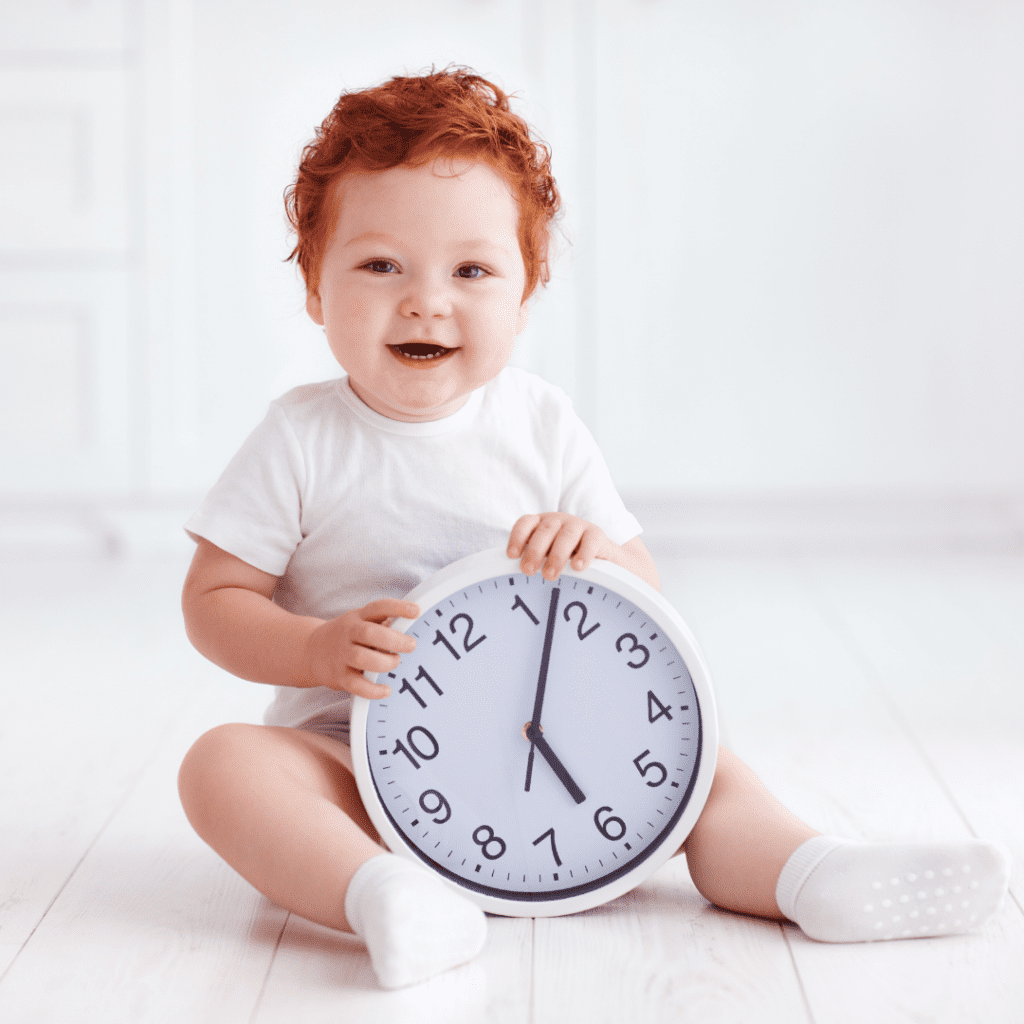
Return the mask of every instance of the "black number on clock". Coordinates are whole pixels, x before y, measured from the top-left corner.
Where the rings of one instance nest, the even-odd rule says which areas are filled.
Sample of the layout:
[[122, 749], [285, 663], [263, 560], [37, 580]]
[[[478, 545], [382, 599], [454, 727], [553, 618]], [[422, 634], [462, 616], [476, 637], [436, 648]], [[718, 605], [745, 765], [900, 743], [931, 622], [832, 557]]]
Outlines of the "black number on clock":
[[511, 610], [515, 610], [517, 608], [521, 608], [532, 621], [535, 625], [539, 625], [539, 620], [518, 594], [517, 595]]
[[643, 655], [643, 660], [635, 663], [632, 661], [627, 661], [627, 666], [637, 669], [643, 667], [649, 659], [650, 655], [648, 648], [638, 642], [637, 637], [631, 633], [625, 633], [618, 638], [615, 643], [616, 650], [621, 652], [623, 648], [623, 642], [628, 639], [633, 643], [627, 653], [631, 654], [636, 651], [641, 651]]
[[[666, 717], [672, 721], [672, 716], [668, 707], [663, 704], [653, 692], [649, 690], [647, 695], [649, 723], [653, 723], [662, 717]], [[655, 705], [659, 710], [658, 713], [654, 715], [654, 709]]]
[[[433, 735], [426, 728], [419, 726], [414, 726], [407, 732], [406, 739], [408, 744], [417, 755], [424, 760], [431, 760], [439, 754], [439, 746]], [[402, 741], [398, 740], [392, 754], [404, 753], [416, 769], [420, 767], [419, 763]], [[427, 752], [421, 750], [414, 737], [417, 732], [422, 733], [430, 743], [433, 751]]]
[[667, 775], [667, 771], [664, 765], [656, 761], [650, 761], [645, 765], [641, 766], [642, 759], [650, 754], [650, 750], [645, 750], [633, 760], [633, 762], [641, 776], [646, 777], [649, 771], [653, 769], [660, 771], [661, 777], [656, 781], [649, 780], [645, 783], [648, 787], [655, 788], [661, 785], [666, 781]]
[[[594, 822], [599, 832], [607, 839], [614, 841], [622, 839], [627, 830], [625, 823], [621, 818], [610, 814], [602, 821], [599, 816], [606, 811], [611, 812], [612, 808], [608, 806], [602, 806], [594, 813]], [[613, 833], [613, 822], [615, 831]]]
[[456, 660], [460, 660], [461, 656], [439, 630], [435, 630], [435, 638], [432, 642], [432, 645], [436, 645], [440, 643], [444, 645]]
[[581, 611], [581, 615], [577, 627], [578, 638], [582, 641], [599, 627], [601, 623], [596, 623], [584, 632], [583, 627], [587, 617], [587, 608], [581, 601], [573, 601], [565, 607], [563, 613], [566, 622], [571, 622], [569, 610], [577, 606]]
[[[443, 813], [444, 817], [432, 817], [433, 821], [438, 824], [443, 824], [449, 820], [452, 813], [450, 804], [438, 790], [429, 789], [419, 796], [419, 805], [428, 815]], [[428, 806], [428, 797], [432, 798], [430, 802], [435, 806]]]
[[[403, 684], [398, 693], [409, 692], [422, 708], [426, 708], [427, 704], [409, 682], [408, 680], [403, 677]], [[438, 695], [443, 695], [443, 691], [421, 665], [419, 665], [416, 680], [425, 679]]]
[[[493, 828], [488, 825], [482, 825], [473, 831], [472, 838], [474, 843], [480, 846], [484, 857], [490, 860], [498, 860], [506, 851], [506, 844], [504, 840], [494, 834]], [[500, 848], [497, 853], [488, 852], [491, 844], [497, 844]]]
[[555, 842], [555, 832], [554, 827], [550, 828], [532, 842], [532, 845], [536, 846], [546, 839], [550, 839], [551, 850], [556, 866], [561, 866], [562, 862], [559, 856]]
[[482, 635], [470, 644], [469, 639], [474, 625], [471, 617], [465, 613], [457, 613], [450, 621], [450, 630], [454, 635], [456, 632], [456, 622], [461, 619], [466, 621], [467, 625], [463, 641], [463, 648], [467, 653], [486, 639], [486, 635]]

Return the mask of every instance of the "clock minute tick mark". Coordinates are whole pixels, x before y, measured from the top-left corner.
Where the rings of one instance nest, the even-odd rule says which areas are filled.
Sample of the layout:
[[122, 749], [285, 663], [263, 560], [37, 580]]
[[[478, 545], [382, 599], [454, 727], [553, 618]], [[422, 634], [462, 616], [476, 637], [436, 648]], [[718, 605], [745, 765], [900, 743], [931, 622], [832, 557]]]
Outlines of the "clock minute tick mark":
[[675, 788], [679, 788], [679, 783], [674, 781], [670, 783], [671, 787]]

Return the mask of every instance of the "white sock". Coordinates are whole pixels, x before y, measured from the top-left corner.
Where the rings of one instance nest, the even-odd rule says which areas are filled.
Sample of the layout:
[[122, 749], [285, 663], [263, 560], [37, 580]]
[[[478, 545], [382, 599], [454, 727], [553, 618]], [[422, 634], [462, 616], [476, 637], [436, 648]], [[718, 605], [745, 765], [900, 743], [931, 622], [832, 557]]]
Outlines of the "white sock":
[[833, 942], [865, 941], [954, 934], [981, 927], [996, 913], [1006, 892], [1009, 878], [1009, 856], [1001, 846], [977, 840], [929, 844], [860, 843], [819, 835], [802, 844], [790, 857], [777, 880], [776, 897], [780, 910], [814, 940]]
[[373, 967], [382, 987], [392, 989], [412, 984], [469, 961], [480, 952], [486, 939], [486, 921], [483, 910], [446, 886], [426, 869], [392, 854], [381, 854], [364, 863], [350, 881], [345, 900], [346, 917], [355, 932], [367, 945]]

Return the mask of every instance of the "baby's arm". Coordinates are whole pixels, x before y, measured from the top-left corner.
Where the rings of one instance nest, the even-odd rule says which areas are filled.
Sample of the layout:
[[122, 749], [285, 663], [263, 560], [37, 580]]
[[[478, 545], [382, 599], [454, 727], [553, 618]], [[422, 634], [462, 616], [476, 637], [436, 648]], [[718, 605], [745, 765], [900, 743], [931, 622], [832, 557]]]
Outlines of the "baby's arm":
[[209, 659], [239, 677], [257, 682], [298, 687], [324, 686], [373, 699], [389, 696], [389, 687], [368, 682], [361, 672], [391, 672], [400, 662], [399, 654], [415, 650], [415, 639], [390, 628], [384, 622], [398, 617], [417, 618], [420, 610], [413, 602], [386, 599], [373, 602], [328, 621], [294, 614], [271, 602], [279, 578], [260, 570], [201, 538], [184, 586], [182, 603], [187, 633], [194, 646]]
[[611, 542], [598, 526], [560, 511], [522, 516], [514, 525], [511, 532], [507, 552], [510, 558], [521, 558], [522, 571], [529, 576], [542, 567], [544, 577], [554, 580], [572, 558], [572, 569], [581, 570], [588, 568], [595, 558], [606, 559], [629, 570], [653, 587], [659, 590], [659, 577], [652, 558], [638, 536], [622, 545]]

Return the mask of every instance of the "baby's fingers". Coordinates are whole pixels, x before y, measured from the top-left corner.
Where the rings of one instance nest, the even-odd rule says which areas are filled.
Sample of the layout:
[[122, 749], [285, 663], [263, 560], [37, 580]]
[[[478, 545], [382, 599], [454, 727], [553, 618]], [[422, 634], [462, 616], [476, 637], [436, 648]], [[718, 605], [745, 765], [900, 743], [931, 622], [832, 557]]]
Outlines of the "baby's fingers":
[[[416, 648], [416, 641], [411, 635], [399, 632], [389, 626], [372, 622], [362, 621], [353, 626], [351, 636], [353, 643], [364, 647], [391, 654], [410, 653]], [[395, 666], [390, 664], [389, 670]], [[374, 671], [382, 670], [375, 667]]]
[[382, 623], [389, 619], [406, 618], [414, 621], [420, 614], [419, 607], [413, 602], [394, 599], [382, 599], [377, 601], [371, 602], [359, 610], [359, 617], [371, 622]]
[[371, 682], [362, 674], [350, 668], [346, 673], [343, 684], [343, 688], [353, 695], [373, 700], [382, 699], [391, 695], [391, 689], [386, 683]]
[[520, 517], [516, 522], [511, 530], [507, 550], [508, 558], [517, 558], [521, 555], [523, 548], [541, 519], [541, 515], [531, 514]]
[[544, 516], [530, 536], [522, 555], [522, 569], [525, 574], [530, 575], [543, 567], [545, 578], [553, 580], [558, 576], [578, 542], [581, 531], [582, 521], [556, 515]]

